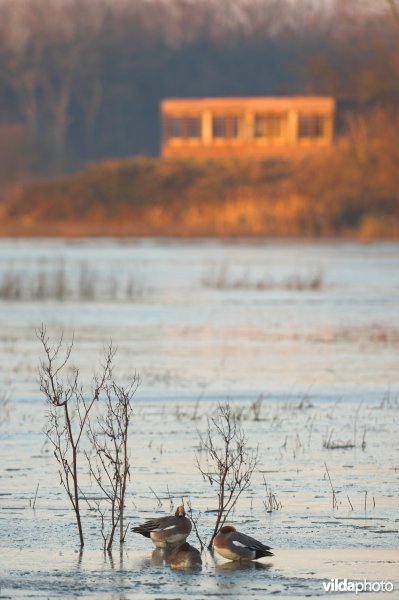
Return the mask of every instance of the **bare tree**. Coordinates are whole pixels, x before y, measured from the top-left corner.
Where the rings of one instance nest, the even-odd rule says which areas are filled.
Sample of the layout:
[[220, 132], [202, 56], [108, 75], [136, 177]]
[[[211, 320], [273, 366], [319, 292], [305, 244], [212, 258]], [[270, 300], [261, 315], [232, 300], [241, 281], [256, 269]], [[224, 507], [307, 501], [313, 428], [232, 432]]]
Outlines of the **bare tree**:
[[26, 3], [23, 10], [20, 2], [5, 2], [0, 5], [0, 32], [3, 50], [2, 55], [2, 68], [6, 72], [10, 92], [27, 129], [28, 135], [33, 139], [38, 132], [39, 124], [40, 104], [38, 98], [38, 92], [42, 78], [41, 65], [44, 49], [43, 39], [44, 37], [41, 5], [36, 6], [35, 11], [31, 10], [31, 3]]
[[101, 531], [104, 543], [104, 549], [111, 550], [116, 530], [119, 524], [119, 541], [121, 545], [124, 541], [127, 529], [124, 525], [124, 513], [127, 482], [130, 476], [130, 469], [128, 449], [128, 431], [133, 409], [131, 403], [132, 398], [139, 384], [139, 377], [135, 374], [132, 381], [125, 387], [117, 385], [113, 380], [105, 386], [106, 402], [106, 413], [98, 417], [95, 424], [88, 423], [88, 435], [92, 448], [92, 453], [85, 453], [88, 461], [90, 474], [105, 495], [105, 499], [110, 506], [110, 529], [106, 533], [106, 512], [99, 501], [96, 505], [96, 509], [101, 518]]
[[82, 440], [82, 435], [88, 422], [90, 411], [111, 377], [112, 360], [115, 352], [110, 344], [104, 353], [104, 361], [100, 375], [94, 377], [90, 391], [86, 396], [80, 383], [78, 368], [72, 368], [72, 375], [69, 379], [64, 376], [73, 346], [73, 340], [62, 352], [63, 340], [62, 336], [56, 344], [51, 343], [46, 330], [46, 326], [42, 326], [36, 334], [44, 349], [45, 357], [41, 362], [39, 371], [40, 387], [49, 404], [48, 424], [45, 434], [54, 447], [54, 455], [59, 465], [60, 481], [66, 492], [74, 510], [79, 533], [80, 547], [84, 547], [84, 538], [81, 519], [79, 478], [80, 474], [78, 463], [79, 447]]
[[219, 404], [216, 415], [208, 420], [208, 427], [205, 437], [201, 436], [201, 445], [206, 454], [204, 463], [197, 454], [196, 461], [197, 467], [205, 481], [216, 488], [218, 500], [218, 505], [215, 524], [211, 538], [208, 544], [208, 549], [212, 550], [212, 542], [218, 531], [223, 526], [242, 493], [250, 486], [251, 477], [258, 463], [258, 450], [250, 450], [247, 446], [247, 439], [242, 429], [239, 425], [236, 417], [229, 404]]

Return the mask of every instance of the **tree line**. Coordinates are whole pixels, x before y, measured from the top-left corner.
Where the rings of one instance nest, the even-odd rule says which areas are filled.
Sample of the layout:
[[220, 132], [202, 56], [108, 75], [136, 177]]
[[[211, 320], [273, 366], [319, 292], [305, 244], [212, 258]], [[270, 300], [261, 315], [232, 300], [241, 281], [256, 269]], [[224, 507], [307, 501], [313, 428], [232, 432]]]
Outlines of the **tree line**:
[[0, 5], [0, 186], [34, 175], [62, 174], [79, 169], [86, 163], [112, 157], [157, 154], [159, 141], [159, 101], [165, 97], [244, 95], [331, 94], [344, 104], [356, 103], [395, 106], [399, 100], [399, 0], [336, 0], [321, 2], [308, 0], [197, 0], [1, 0]]

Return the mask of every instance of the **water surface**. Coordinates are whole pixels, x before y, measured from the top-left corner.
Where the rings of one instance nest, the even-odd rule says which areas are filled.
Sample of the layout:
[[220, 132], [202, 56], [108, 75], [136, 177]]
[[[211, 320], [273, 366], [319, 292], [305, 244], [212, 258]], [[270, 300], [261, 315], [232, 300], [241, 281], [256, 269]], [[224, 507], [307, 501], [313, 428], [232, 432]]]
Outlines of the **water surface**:
[[[1, 240], [0, 245], [0, 411], [0, 572], [2, 597], [76, 597], [149, 598], [262, 597], [269, 592], [285, 598], [324, 594], [322, 582], [330, 578], [399, 579], [397, 490], [399, 475], [398, 445], [399, 245], [395, 244], [336, 244], [126, 240]], [[240, 416], [251, 448], [259, 447], [260, 465], [250, 491], [240, 502], [231, 520], [237, 527], [274, 547], [275, 557], [258, 565], [215, 564], [205, 556], [201, 572], [177, 572], [152, 560], [150, 541], [130, 533], [122, 554], [116, 546], [112, 557], [102, 554], [98, 523], [92, 512], [85, 515], [86, 549], [78, 553], [75, 523], [58, 478], [57, 467], [42, 430], [46, 420], [46, 407], [38, 387], [38, 367], [42, 352], [34, 331], [44, 322], [54, 340], [63, 332], [66, 341], [74, 337], [73, 363], [78, 364], [85, 383], [100, 363], [103, 348], [111, 339], [117, 348], [116, 375], [123, 379], [136, 371], [141, 377], [130, 435], [132, 474], [127, 507], [127, 518], [133, 523], [158, 513], [167, 515], [182, 497], [190, 498], [205, 537], [211, 528], [216, 497], [194, 468], [199, 435], [218, 403], [228, 400]], [[282, 510], [266, 513], [264, 477], [282, 505]], [[337, 492], [338, 508], [333, 509], [325, 462]], [[323, 448], [324, 440], [355, 446], [336, 450]], [[31, 507], [39, 483], [36, 505]]]

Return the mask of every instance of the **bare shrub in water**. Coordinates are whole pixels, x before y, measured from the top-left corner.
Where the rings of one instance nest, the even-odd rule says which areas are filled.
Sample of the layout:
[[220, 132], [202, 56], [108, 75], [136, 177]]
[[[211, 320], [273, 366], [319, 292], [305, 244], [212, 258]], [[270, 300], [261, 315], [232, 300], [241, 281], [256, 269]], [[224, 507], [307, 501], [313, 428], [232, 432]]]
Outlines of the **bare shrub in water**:
[[208, 549], [212, 550], [212, 542], [218, 531], [223, 526], [242, 493], [249, 488], [252, 475], [258, 463], [258, 451], [248, 449], [247, 444], [247, 439], [242, 429], [238, 423], [235, 414], [228, 403], [219, 405], [215, 416], [208, 419], [208, 426], [206, 435], [201, 438], [201, 446], [204, 453], [204, 458], [197, 456], [196, 465], [202, 476], [216, 490], [218, 501], [218, 506], [216, 512], [216, 519], [211, 538], [208, 544]]
[[79, 380], [79, 368], [73, 368], [71, 379], [63, 378], [73, 347], [73, 340], [62, 353], [62, 336], [56, 344], [51, 343], [44, 325], [36, 334], [44, 349], [45, 357], [41, 362], [39, 371], [40, 381], [40, 388], [48, 402], [49, 408], [47, 429], [45, 431], [47, 437], [54, 447], [54, 455], [59, 465], [60, 479], [74, 510], [79, 534], [80, 546], [84, 547], [84, 538], [81, 517], [79, 490], [79, 451], [83, 433], [88, 422], [90, 413], [95, 403], [111, 378], [111, 370], [114, 351], [110, 345], [105, 351], [104, 361], [100, 375], [93, 378], [92, 387], [86, 396]]
[[110, 528], [106, 532], [106, 512], [98, 501], [95, 508], [100, 516], [102, 525], [101, 530], [105, 549], [111, 550], [116, 530], [119, 524], [119, 544], [123, 544], [128, 526], [124, 527], [124, 513], [127, 482], [130, 475], [130, 467], [128, 449], [128, 430], [133, 411], [131, 401], [139, 383], [138, 375], [134, 375], [133, 380], [125, 387], [119, 386], [113, 381], [105, 385], [106, 405], [105, 414], [101, 414], [93, 424], [89, 419], [88, 426], [88, 435], [92, 449], [92, 453], [85, 453], [88, 461], [90, 474], [101, 490], [110, 509]]

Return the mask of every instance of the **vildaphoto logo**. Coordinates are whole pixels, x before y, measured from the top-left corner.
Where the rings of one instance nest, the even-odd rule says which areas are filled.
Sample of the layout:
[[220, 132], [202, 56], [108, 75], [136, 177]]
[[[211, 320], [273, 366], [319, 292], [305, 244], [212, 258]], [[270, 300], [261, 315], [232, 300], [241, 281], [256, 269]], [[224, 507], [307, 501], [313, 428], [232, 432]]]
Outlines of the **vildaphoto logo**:
[[392, 582], [382, 580], [380, 581], [359, 580], [339, 579], [334, 579], [323, 582], [323, 588], [326, 593], [333, 592], [354, 592], [356, 595], [365, 592], [376, 592], [389, 593], [394, 590], [394, 586]]

